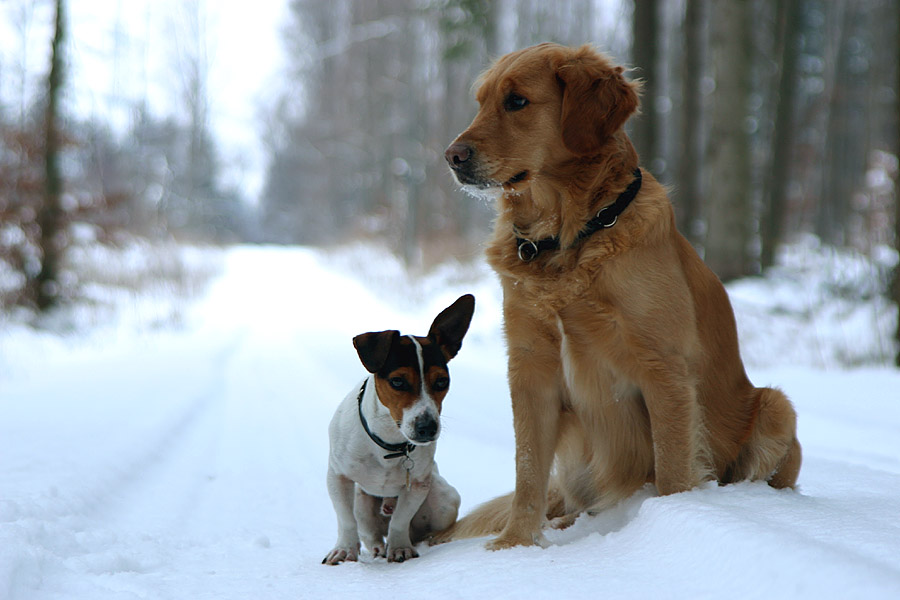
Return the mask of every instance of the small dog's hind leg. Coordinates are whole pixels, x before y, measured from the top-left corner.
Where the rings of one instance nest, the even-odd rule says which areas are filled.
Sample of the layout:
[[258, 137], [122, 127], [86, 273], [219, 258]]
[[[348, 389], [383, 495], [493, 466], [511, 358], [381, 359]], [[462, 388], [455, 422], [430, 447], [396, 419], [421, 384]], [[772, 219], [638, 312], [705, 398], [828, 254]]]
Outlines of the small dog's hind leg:
[[455, 523], [457, 518], [461, 499], [458, 491], [439, 475], [435, 466], [431, 487], [428, 495], [410, 523], [410, 539], [413, 544], [417, 544], [429, 538], [432, 534], [445, 530]]

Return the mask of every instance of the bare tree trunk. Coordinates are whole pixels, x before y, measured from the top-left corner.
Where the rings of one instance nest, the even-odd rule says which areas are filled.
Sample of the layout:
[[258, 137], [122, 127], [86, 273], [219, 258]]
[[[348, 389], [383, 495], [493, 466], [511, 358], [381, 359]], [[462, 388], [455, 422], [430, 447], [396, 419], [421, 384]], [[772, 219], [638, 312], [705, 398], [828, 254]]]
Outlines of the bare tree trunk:
[[64, 247], [62, 236], [62, 210], [60, 201], [63, 185], [59, 164], [60, 139], [59, 130], [59, 99], [63, 81], [63, 45], [65, 37], [65, 20], [63, 0], [56, 0], [55, 33], [52, 41], [51, 64], [47, 85], [46, 130], [44, 155], [45, 161], [44, 199], [39, 216], [41, 235], [40, 243], [42, 254], [41, 268], [34, 282], [35, 301], [39, 310], [44, 311], [56, 304], [59, 294], [58, 273]]
[[835, 245], [846, 244], [852, 197], [855, 191], [861, 187], [866, 167], [866, 138], [859, 132], [864, 132], [867, 108], [865, 103], [866, 69], [861, 69], [857, 63], [860, 55], [859, 38], [868, 8], [860, 3], [847, 2], [843, 3], [827, 3], [828, 7], [833, 13], [837, 35], [831, 36], [836, 42], [833, 52], [835, 66], [828, 101], [828, 111], [823, 178], [816, 224], [816, 232], [825, 242]]
[[708, 228], [705, 249], [705, 260], [721, 279], [725, 281], [749, 274], [749, 263], [747, 253], [752, 225], [749, 139], [745, 129], [750, 81], [750, 41], [749, 30], [751, 2], [723, 1], [712, 3], [710, 48], [716, 89], [713, 103], [706, 192], [708, 204]]
[[841, 162], [847, 159], [846, 153], [849, 149], [845, 148], [839, 139], [846, 122], [844, 107], [846, 103], [846, 93], [845, 84], [847, 68], [843, 50], [846, 46], [849, 33], [849, 8], [843, 3], [837, 3], [831, 8], [838, 13], [836, 17], [838, 32], [835, 51], [833, 51], [834, 63], [826, 130], [825, 159], [822, 177], [822, 186], [818, 206], [816, 222], [816, 234], [826, 243], [838, 245], [843, 242], [843, 230], [842, 225], [844, 200], [849, 193]]
[[658, 118], [656, 106], [656, 98], [659, 93], [659, 79], [657, 70], [659, 29], [659, 7], [656, 0], [634, 0], [632, 54], [633, 64], [643, 80], [643, 91], [641, 99], [641, 113], [633, 122], [632, 140], [641, 158], [642, 163], [655, 170], [654, 161], [658, 156]]
[[682, 151], [680, 155], [676, 213], [679, 230], [693, 243], [697, 243], [698, 231], [699, 209], [702, 204], [701, 194], [702, 184], [701, 178], [703, 163], [702, 100], [701, 85], [703, 74], [703, 42], [705, 31], [706, 0], [687, 0], [684, 27], [684, 45], [683, 114]]
[[[895, 365], [900, 368], [900, 262], [895, 266], [893, 286], [893, 299], [896, 304], [898, 313], [896, 337], [897, 345], [897, 353], [895, 357]], [[900, 169], [895, 173], [894, 190], [894, 246], [900, 253]], [[896, 68], [897, 78], [895, 85], [896, 123], [897, 127], [895, 143], [895, 150], [900, 157], [900, 68]], [[894, 4], [897, 9], [894, 13], [897, 20], [896, 25], [896, 36], [895, 41], [897, 45], [895, 49], [898, 63], [900, 65], [900, 0], [895, 0]]]
[[178, 68], [182, 75], [180, 90], [182, 109], [189, 120], [189, 136], [186, 160], [187, 164], [180, 169], [179, 202], [176, 211], [180, 212], [180, 229], [188, 229], [196, 234], [207, 223], [213, 220], [210, 208], [215, 168], [210, 141], [208, 95], [209, 66], [207, 26], [208, 16], [206, 3], [201, 1], [185, 3], [178, 15], [182, 22], [178, 23], [182, 39], [176, 46]]
[[801, 4], [798, 0], [779, 0], [779, 19], [782, 30], [782, 57], [779, 84], [768, 198], [768, 202], [760, 228], [761, 238], [761, 268], [767, 268], [774, 264], [776, 247], [781, 243], [785, 216], [787, 191], [790, 177], [789, 167], [792, 156], [792, 142], [795, 136], [794, 124], [797, 58], [799, 53]]

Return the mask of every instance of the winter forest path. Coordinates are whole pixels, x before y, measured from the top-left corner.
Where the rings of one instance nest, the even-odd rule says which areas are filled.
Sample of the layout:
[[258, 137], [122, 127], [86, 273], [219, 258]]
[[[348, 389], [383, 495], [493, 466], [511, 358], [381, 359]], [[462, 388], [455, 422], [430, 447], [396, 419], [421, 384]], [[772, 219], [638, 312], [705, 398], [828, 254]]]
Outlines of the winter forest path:
[[[359, 563], [330, 568], [318, 563], [334, 542], [335, 518], [323, 483], [328, 450], [327, 425], [335, 407], [363, 373], [350, 339], [360, 332], [392, 328], [423, 334], [436, 313], [465, 291], [477, 295], [476, 317], [459, 356], [451, 363], [452, 389], [445, 406], [438, 456], [442, 474], [461, 492], [464, 510], [513, 488], [513, 440], [495, 281], [490, 277], [441, 281], [422, 294], [426, 299], [392, 297], [359, 281], [379, 275], [359, 271], [349, 278], [315, 252], [295, 249], [239, 248], [225, 251], [223, 273], [176, 327], [135, 334], [121, 332], [101, 343], [74, 338], [44, 343], [38, 334], [0, 338], [0, 599], [240, 599], [359, 597], [381, 588], [399, 596], [470, 597], [585, 597], [602, 588], [612, 597], [663, 597], [677, 589], [691, 597], [705, 597], [755, 574], [758, 579], [746, 597], [823, 597], [848, 589], [870, 598], [892, 597], [900, 588], [900, 527], [897, 523], [900, 482], [900, 374], [885, 369], [829, 372], [793, 368], [751, 374], [760, 385], [780, 384], [797, 403], [805, 460], [799, 492], [775, 491], [760, 483], [707, 488], [659, 499], [648, 489], [603, 514], [578, 520], [570, 530], [550, 533], [552, 548], [487, 553], [478, 539], [422, 549], [421, 559], [391, 566], [364, 553]], [[37, 358], [13, 361], [14, 353], [27, 351]]]

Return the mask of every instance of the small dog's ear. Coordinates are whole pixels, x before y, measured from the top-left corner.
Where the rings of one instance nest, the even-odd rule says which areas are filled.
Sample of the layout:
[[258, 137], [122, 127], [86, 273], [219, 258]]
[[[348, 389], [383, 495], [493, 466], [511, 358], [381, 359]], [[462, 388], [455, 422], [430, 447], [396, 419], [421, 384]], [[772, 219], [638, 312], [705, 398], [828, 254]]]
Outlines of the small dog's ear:
[[588, 47], [579, 49], [575, 56], [557, 66], [556, 75], [562, 86], [562, 102], [561, 123], [564, 145], [576, 155], [585, 156], [597, 153], [608, 138], [621, 128], [629, 117], [637, 110], [639, 104], [638, 91], [641, 84], [627, 81], [622, 74], [624, 70], [621, 66], [612, 67], [603, 56]]
[[457, 299], [452, 305], [442, 311], [435, 319], [429, 331], [428, 337], [438, 344], [447, 361], [456, 356], [461, 347], [463, 338], [467, 331], [474, 311], [475, 299], [471, 294], [466, 294]]
[[399, 337], [399, 331], [395, 330], [389, 330], [380, 332], [371, 332], [360, 334], [353, 338], [353, 344], [356, 349], [362, 363], [369, 372], [374, 373], [381, 369], [384, 365], [388, 356], [394, 340]]

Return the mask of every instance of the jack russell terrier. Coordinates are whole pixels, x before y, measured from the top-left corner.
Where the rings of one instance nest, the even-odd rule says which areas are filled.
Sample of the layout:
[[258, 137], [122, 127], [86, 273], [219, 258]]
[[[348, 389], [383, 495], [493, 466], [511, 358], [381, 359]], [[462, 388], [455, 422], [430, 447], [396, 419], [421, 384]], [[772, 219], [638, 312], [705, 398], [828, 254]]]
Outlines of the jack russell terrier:
[[455, 522], [460, 502], [459, 493], [440, 476], [434, 458], [436, 442], [440, 432], [440, 411], [450, 383], [447, 362], [458, 353], [474, 312], [474, 296], [465, 294], [436, 317], [426, 338], [401, 334], [395, 330], [365, 333], [354, 337], [353, 342], [362, 363], [371, 374], [350, 392], [338, 407], [329, 427], [330, 446], [327, 486], [338, 519], [338, 540], [322, 562], [331, 565], [357, 560], [362, 540], [375, 557], [386, 557], [389, 562], [401, 562], [419, 556], [413, 546], [431, 534], [447, 528]]

